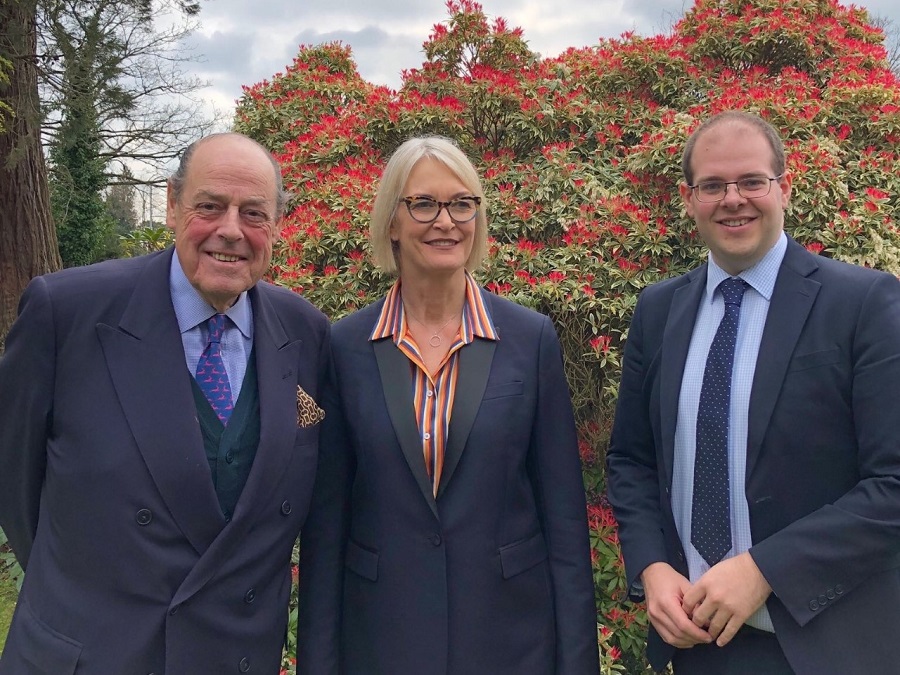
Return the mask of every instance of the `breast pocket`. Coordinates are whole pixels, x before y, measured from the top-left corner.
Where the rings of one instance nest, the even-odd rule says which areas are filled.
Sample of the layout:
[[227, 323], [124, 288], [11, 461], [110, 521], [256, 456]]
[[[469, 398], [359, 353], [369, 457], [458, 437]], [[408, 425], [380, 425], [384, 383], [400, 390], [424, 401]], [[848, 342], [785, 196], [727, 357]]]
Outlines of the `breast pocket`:
[[837, 347], [834, 348], [801, 354], [795, 355], [791, 360], [789, 366], [789, 372], [793, 372], [803, 370], [836, 364], [841, 361], [841, 350]]
[[518, 396], [522, 396], [524, 391], [524, 383], [521, 381], [514, 381], [506, 383], [497, 384], [486, 387], [482, 400], [487, 400]]

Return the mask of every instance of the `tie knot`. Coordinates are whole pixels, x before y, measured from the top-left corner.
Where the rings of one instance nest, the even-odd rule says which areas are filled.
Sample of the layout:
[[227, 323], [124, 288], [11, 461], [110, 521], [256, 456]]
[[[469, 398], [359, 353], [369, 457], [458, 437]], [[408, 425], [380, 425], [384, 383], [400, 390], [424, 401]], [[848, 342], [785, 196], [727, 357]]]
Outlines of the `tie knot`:
[[208, 331], [208, 339], [210, 343], [219, 343], [225, 327], [225, 315], [217, 313], [210, 318], [207, 323]]
[[725, 303], [740, 306], [744, 292], [748, 284], [743, 279], [736, 277], [729, 277], [720, 283], [719, 288], [723, 296]]

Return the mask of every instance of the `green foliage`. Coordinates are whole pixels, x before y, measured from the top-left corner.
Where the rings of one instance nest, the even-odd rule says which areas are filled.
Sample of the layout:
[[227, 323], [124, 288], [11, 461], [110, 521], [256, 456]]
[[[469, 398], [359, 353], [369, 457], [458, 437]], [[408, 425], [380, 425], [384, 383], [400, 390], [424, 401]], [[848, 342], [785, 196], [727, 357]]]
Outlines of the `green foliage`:
[[114, 227], [114, 221], [107, 215], [100, 192], [105, 186], [104, 163], [99, 157], [96, 133], [84, 119], [74, 116], [68, 120], [71, 129], [62, 134], [50, 151], [51, 162], [50, 181], [51, 207], [57, 227], [60, 254], [66, 267], [89, 264], [103, 259], [104, 244], [109, 239]]
[[105, 242], [109, 240], [114, 224], [105, 211], [101, 192], [106, 186], [106, 162], [101, 156], [100, 126], [95, 106], [95, 94], [86, 84], [91, 80], [94, 56], [89, 50], [79, 51], [73, 48], [68, 54], [63, 78], [69, 93], [63, 104], [60, 129], [50, 146], [50, 172], [49, 177], [52, 213], [56, 224], [61, 258], [66, 267], [89, 264], [101, 260]]
[[483, 176], [492, 238], [487, 262], [477, 276], [489, 289], [551, 316], [559, 332], [576, 413], [589, 496], [599, 620], [611, 633], [604, 638], [607, 655], [614, 647], [630, 673], [639, 670], [646, 617], [641, 608], [627, 603], [614, 523], [603, 500], [603, 465], [628, 324], [640, 290], [649, 284], [696, 267], [706, 254], [678, 198], [681, 150], [688, 135], [706, 117], [729, 108], [753, 111], [768, 119], [786, 139], [787, 165], [794, 176], [792, 205], [785, 224], [789, 233], [813, 252], [900, 273], [900, 172], [900, 84], [888, 65], [880, 31], [868, 25], [865, 12], [825, 0], [699, 0], [667, 36], [625, 36], [542, 60], [529, 51], [520, 31], [486, 18], [480, 5], [470, 0], [449, 0], [449, 19], [435, 27], [424, 47], [426, 63], [405, 73], [398, 92], [361, 81], [347, 49], [337, 44], [302, 48], [292, 68], [244, 91], [234, 126], [266, 144], [281, 157], [286, 185], [296, 196], [275, 255], [272, 278], [299, 292], [336, 319], [382, 296], [391, 281], [371, 266], [367, 241], [368, 217], [383, 162], [399, 142], [412, 135], [438, 132], [456, 139]]
[[163, 250], [174, 243], [174, 234], [172, 230], [161, 224], [152, 224], [137, 228], [120, 236], [120, 244], [124, 257], [132, 257]]
[[7, 544], [6, 534], [0, 528], [0, 654], [2, 652], [17, 600], [18, 591], [22, 585], [24, 574]]
[[24, 577], [24, 572], [9, 547], [7, 537], [1, 528], [0, 531], [0, 577], [9, 578], [15, 585], [17, 589], [21, 587]]
[[[0, 134], [5, 133], [7, 129], [8, 123], [13, 114], [12, 108], [4, 101], [0, 99]], [[9, 83], [9, 74], [12, 70], [12, 63], [7, 59], [0, 55], [0, 85], [5, 85]]]

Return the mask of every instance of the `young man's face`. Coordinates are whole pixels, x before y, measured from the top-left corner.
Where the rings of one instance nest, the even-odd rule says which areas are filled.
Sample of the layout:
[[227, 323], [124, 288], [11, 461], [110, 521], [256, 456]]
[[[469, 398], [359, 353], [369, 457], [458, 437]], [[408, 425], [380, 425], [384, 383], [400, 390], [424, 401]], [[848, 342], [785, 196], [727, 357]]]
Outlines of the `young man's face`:
[[[697, 191], [684, 184], [679, 187], [688, 215], [695, 220], [699, 233], [708, 247], [716, 263], [731, 275], [736, 275], [758, 263], [778, 240], [784, 224], [784, 209], [788, 206], [791, 189], [791, 176], [786, 172], [783, 177], [771, 183], [768, 195], [750, 199], [740, 195], [735, 185], [728, 185], [725, 197], [718, 202], [703, 202], [698, 199]], [[763, 133], [750, 125], [738, 121], [719, 124], [702, 133], [697, 139], [690, 161], [695, 185], [704, 181], [735, 181], [749, 177], [774, 178], [773, 152]]]

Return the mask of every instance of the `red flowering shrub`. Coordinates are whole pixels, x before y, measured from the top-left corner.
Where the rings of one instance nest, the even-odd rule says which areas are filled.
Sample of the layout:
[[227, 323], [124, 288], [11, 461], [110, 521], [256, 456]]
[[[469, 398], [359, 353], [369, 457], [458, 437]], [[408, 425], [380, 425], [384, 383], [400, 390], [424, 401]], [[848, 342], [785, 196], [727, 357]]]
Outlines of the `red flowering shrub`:
[[349, 47], [334, 44], [303, 48], [286, 72], [246, 89], [238, 108], [235, 127], [261, 141], [282, 159], [287, 186], [296, 195], [271, 272], [275, 280], [300, 292], [336, 319], [382, 296], [391, 282], [370, 265], [366, 240], [369, 213], [381, 167], [392, 149], [409, 136], [435, 132], [454, 138], [475, 162], [485, 182], [492, 239], [487, 264], [478, 277], [490, 290], [551, 315], [561, 336], [581, 438], [581, 450], [589, 494], [600, 622], [613, 634], [601, 634], [601, 642], [634, 665], [646, 617], [627, 604], [614, 524], [603, 502], [603, 459], [628, 323], [641, 287], [697, 266], [704, 250], [677, 196], [681, 150], [688, 134], [708, 115], [736, 107], [761, 114], [785, 137], [788, 166], [794, 173], [792, 205], [785, 224], [789, 233], [814, 252], [900, 273], [900, 84], [886, 63], [882, 32], [868, 25], [866, 12], [827, 0], [699, 0], [668, 35], [644, 37], [629, 34], [543, 60], [529, 50], [521, 32], [500, 19], [490, 21], [473, 0], [448, 0], [449, 19], [436, 25], [424, 45], [426, 60], [419, 69], [405, 71], [399, 91], [366, 83], [358, 74]]

